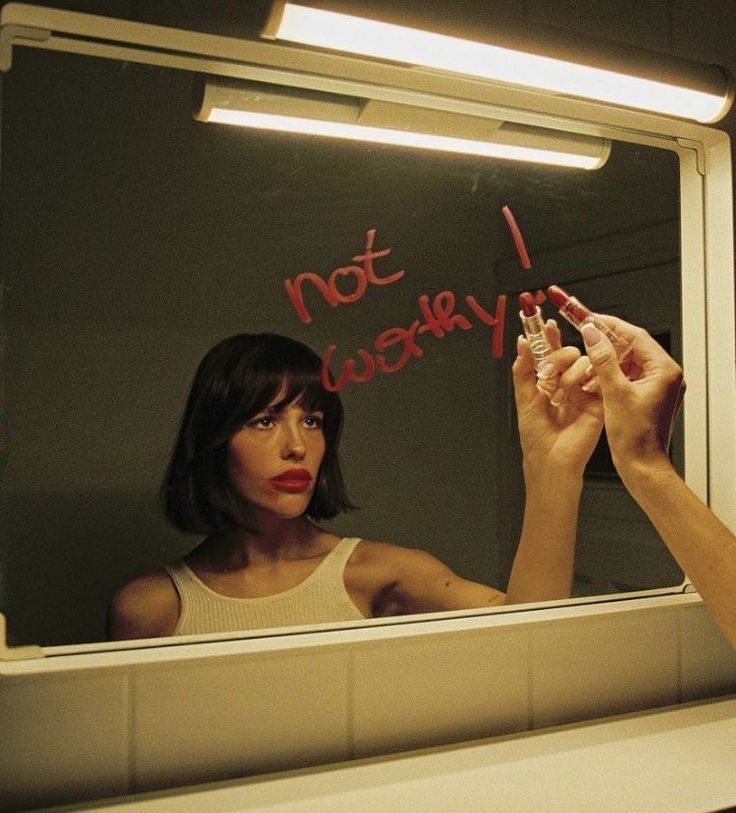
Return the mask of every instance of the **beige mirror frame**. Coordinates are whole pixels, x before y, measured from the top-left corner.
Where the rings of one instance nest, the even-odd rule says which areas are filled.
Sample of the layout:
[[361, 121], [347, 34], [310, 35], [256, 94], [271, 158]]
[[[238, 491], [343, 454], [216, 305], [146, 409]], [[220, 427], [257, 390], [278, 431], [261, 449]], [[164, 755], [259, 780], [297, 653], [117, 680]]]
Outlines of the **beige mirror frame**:
[[[495, 85], [438, 72], [260, 42], [240, 40], [165, 27], [12, 3], [4, 7], [0, 16], [0, 70], [11, 70], [14, 47], [29, 47], [139, 63], [218, 76], [330, 92], [460, 114], [510, 121], [523, 125], [642, 144], [674, 151], [680, 161], [682, 290], [688, 295], [682, 309], [682, 344], [688, 382], [688, 406], [685, 416], [685, 477], [693, 489], [729, 527], [736, 527], [736, 499], [732, 485], [736, 478], [736, 399], [734, 363], [734, 303], [731, 160], [728, 135], [718, 130], [680, 120], [584, 101]], [[158, 641], [45, 648], [25, 647], [16, 650], [0, 646], [0, 658], [9, 660], [62, 652], [161, 646]], [[383, 627], [432, 622], [449, 614], [411, 619], [386, 619]], [[650, 591], [653, 595], [687, 592], [687, 582], [676, 587]], [[465, 616], [479, 613], [450, 613], [459, 629]], [[254, 638], [264, 634], [258, 632], [227, 637]], [[329, 627], [349, 631], [350, 624], [337, 624]], [[606, 602], [606, 596], [593, 598], [594, 602]], [[520, 609], [504, 608], [503, 614]]]

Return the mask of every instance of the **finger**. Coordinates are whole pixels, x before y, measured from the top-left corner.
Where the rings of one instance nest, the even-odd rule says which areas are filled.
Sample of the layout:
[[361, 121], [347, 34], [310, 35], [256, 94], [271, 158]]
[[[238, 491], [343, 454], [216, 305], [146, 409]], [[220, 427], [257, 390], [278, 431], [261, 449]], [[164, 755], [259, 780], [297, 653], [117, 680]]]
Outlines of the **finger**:
[[562, 348], [561, 333], [556, 321], [553, 319], [548, 319], [544, 326], [544, 332], [547, 342], [553, 351]]
[[672, 359], [656, 340], [643, 328], [634, 325], [620, 318], [606, 314], [596, 314], [596, 318], [606, 327], [631, 346], [632, 350], [621, 363], [622, 369], [629, 379], [634, 380], [640, 377], [641, 372], [644, 368], [653, 369], [663, 365], [668, 366]]
[[528, 341], [524, 336], [518, 335], [516, 348], [517, 352], [517, 356], [512, 366], [513, 375], [526, 376], [534, 373], [534, 358]]
[[596, 313], [595, 315], [605, 326], [609, 328], [620, 337], [630, 343], [637, 341], [643, 337], [651, 338], [647, 332], [642, 328], [613, 315]]
[[512, 375], [515, 395], [518, 402], [520, 398], [528, 400], [533, 396], [536, 390], [536, 382], [537, 378], [534, 363], [534, 359], [528, 342], [523, 336], [519, 336], [517, 340], [517, 357], [512, 366]]
[[[572, 346], [566, 346], [555, 350], [549, 355], [546, 361], [554, 370], [554, 374], [561, 375], [581, 357], [580, 349]], [[551, 377], [550, 374], [544, 377]]]
[[553, 351], [548, 357], [539, 372], [539, 379], [536, 386], [543, 392], [555, 403], [553, 396], [559, 390], [559, 377], [567, 371], [580, 357], [580, 352], [576, 347], [566, 346]]
[[570, 393], [575, 389], [580, 387], [582, 383], [588, 380], [587, 371], [590, 365], [588, 358], [584, 356], [579, 356], [559, 378], [557, 389], [552, 396], [551, 401], [553, 405], [558, 406], [569, 397]]
[[620, 368], [614, 348], [609, 338], [591, 323], [587, 323], [582, 326], [581, 330], [587, 354], [595, 373], [599, 380], [601, 389], [604, 393], [607, 388], [619, 386], [626, 379]]

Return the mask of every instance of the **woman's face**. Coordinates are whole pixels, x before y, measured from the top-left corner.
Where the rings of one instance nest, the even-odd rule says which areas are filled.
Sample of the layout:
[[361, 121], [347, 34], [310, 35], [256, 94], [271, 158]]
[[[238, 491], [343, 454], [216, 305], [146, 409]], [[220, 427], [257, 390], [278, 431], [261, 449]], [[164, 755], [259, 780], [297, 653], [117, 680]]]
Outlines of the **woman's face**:
[[[276, 409], [270, 406], [255, 416], [229, 439], [227, 450], [227, 465], [231, 485], [242, 498], [255, 507], [284, 518], [294, 518], [302, 515], [308, 506], [315, 488], [318, 474], [325, 452], [325, 439], [323, 429], [324, 416], [322, 412], [307, 412], [294, 401]], [[279, 403], [278, 395], [272, 403]]]

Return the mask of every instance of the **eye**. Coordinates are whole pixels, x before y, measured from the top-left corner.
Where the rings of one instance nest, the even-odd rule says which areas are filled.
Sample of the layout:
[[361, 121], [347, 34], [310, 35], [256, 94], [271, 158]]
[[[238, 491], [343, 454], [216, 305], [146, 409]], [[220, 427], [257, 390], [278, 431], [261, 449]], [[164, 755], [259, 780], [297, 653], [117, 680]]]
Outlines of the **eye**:
[[274, 425], [274, 418], [270, 415], [260, 415], [250, 420], [246, 425], [253, 428], [263, 430], [268, 429]]
[[322, 429], [324, 421], [324, 417], [322, 413], [316, 413], [308, 415], [304, 418], [304, 424], [309, 428]]

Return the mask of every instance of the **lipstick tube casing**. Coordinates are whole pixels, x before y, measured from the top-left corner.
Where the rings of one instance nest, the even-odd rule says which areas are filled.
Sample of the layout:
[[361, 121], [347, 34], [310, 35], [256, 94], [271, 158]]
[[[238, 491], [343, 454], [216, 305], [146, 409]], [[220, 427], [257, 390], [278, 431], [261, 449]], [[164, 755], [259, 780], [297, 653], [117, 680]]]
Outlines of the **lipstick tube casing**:
[[570, 297], [559, 309], [559, 314], [579, 331], [586, 324], [592, 324], [612, 342], [619, 363], [631, 352], [631, 345], [623, 339], [607, 326], [590, 310], [574, 297]]
[[523, 311], [519, 311], [519, 315], [525, 335], [534, 359], [534, 365], [538, 380], [538, 386], [546, 389], [550, 384], [545, 384], [546, 377], [540, 372], [546, 364], [552, 349], [547, 341], [544, 331], [544, 322], [540, 309], [537, 305], [535, 314], [531, 316], [525, 315]]

